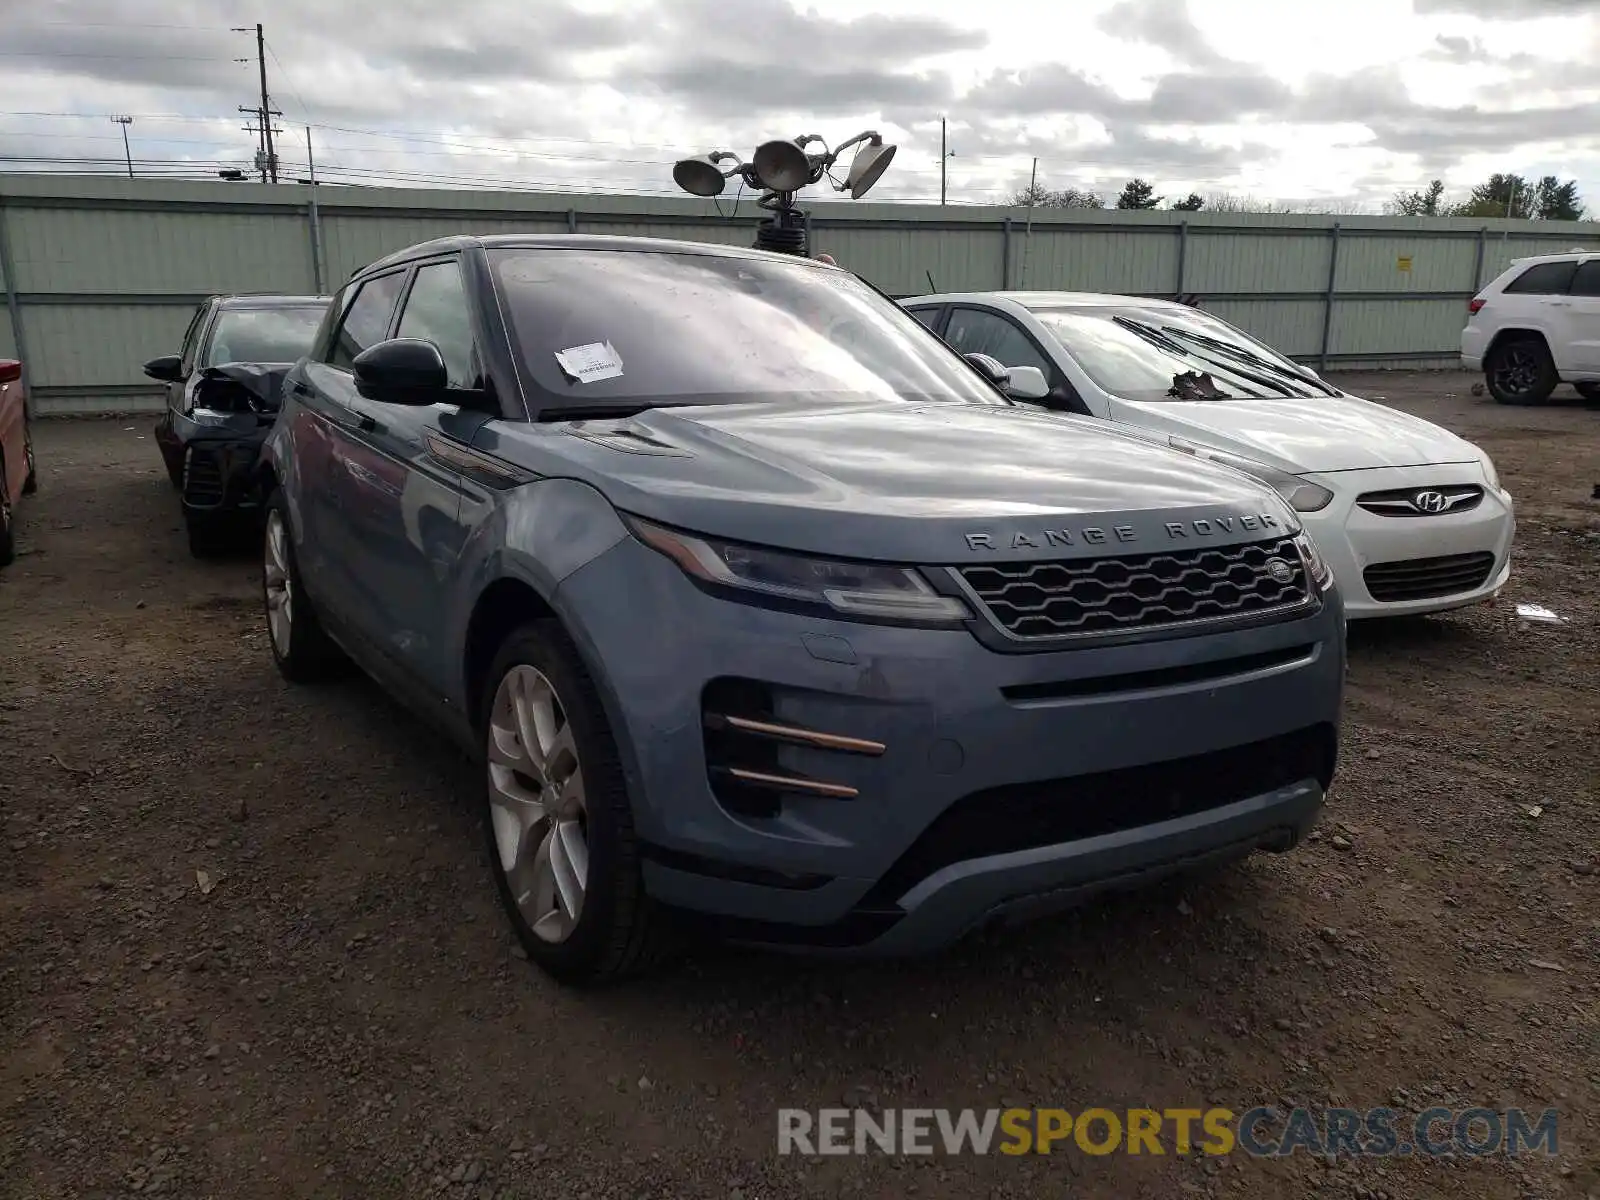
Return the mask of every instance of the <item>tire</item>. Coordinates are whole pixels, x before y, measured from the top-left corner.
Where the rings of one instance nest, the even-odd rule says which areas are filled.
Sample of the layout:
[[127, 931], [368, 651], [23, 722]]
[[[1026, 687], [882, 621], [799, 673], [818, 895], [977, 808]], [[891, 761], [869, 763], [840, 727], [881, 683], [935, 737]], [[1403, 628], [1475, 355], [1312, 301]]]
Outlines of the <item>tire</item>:
[[[275, 489], [269, 498], [262, 540], [263, 600], [269, 643], [278, 669], [286, 680], [299, 684], [318, 682], [344, 673], [349, 661], [322, 628], [299, 576], [289, 524], [288, 506], [280, 490]], [[281, 624], [276, 621], [274, 613], [282, 613]]]
[[24, 453], [26, 474], [22, 489], [22, 495], [32, 495], [37, 493], [39, 485], [37, 468], [31, 435], [31, 431], [25, 424], [24, 433]]
[[1594, 382], [1579, 382], [1574, 385], [1577, 392], [1584, 399], [1591, 402], [1600, 401], [1600, 383]]
[[6, 499], [7, 491], [3, 466], [0, 466], [0, 568], [13, 563], [15, 556], [14, 525], [14, 511], [10, 502]]
[[202, 559], [211, 559], [225, 556], [239, 547], [240, 541], [235, 531], [217, 520], [186, 513], [185, 518], [188, 543], [192, 557]]
[[1541, 403], [1549, 397], [1559, 382], [1559, 377], [1547, 346], [1541, 337], [1519, 337], [1500, 341], [1490, 351], [1485, 360], [1485, 379], [1488, 390], [1499, 403], [1507, 405], [1529, 405]]
[[[560, 982], [578, 986], [604, 984], [639, 973], [663, 960], [678, 945], [665, 912], [645, 894], [631, 809], [614, 738], [594, 684], [559, 624], [544, 620], [518, 628], [504, 641], [489, 670], [481, 710], [487, 846], [498, 895], [528, 958]], [[547, 745], [537, 761], [523, 749], [523, 730]], [[542, 796], [558, 796], [557, 805], [539, 805]], [[568, 900], [576, 882], [577, 916]]]

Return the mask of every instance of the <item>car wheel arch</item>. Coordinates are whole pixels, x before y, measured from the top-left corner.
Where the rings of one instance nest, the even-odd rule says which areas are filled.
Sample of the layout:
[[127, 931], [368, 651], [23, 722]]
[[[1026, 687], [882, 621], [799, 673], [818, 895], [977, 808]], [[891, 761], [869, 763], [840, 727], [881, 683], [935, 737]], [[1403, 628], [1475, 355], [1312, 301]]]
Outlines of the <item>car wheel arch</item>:
[[487, 674], [498, 649], [515, 630], [532, 621], [560, 620], [549, 600], [530, 583], [517, 576], [505, 575], [491, 581], [477, 596], [468, 618], [463, 644], [463, 694], [468, 714], [474, 729], [481, 730], [483, 721], [482, 700], [487, 684]]
[[636, 814], [640, 812], [637, 784], [639, 774], [634, 745], [626, 735], [627, 724], [620, 700], [600, 664], [595, 646], [572, 614], [564, 611], [553, 596], [545, 596], [534, 583], [514, 572], [493, 578], [479, 593], [468, 618], [462, 648], [462, 681], [465, 713], [475, 738], [482, 739], [486, 724], [485, 702], [489, 683], [488, 675], [501, 645], [519, 629], [544, 620], [560, 629], [591, 679], [613, 733], [626, 784]]
[[1484, 351], [1482, 359], [1486, 360], [1498, 349], [1509, 342], [1519, 341], [1536, 340], [1543, 344], [1548, 353], [1551, 349], [1545, 333], [1535, 328], [1518, 326], [1504, 328], [1498, 331]]

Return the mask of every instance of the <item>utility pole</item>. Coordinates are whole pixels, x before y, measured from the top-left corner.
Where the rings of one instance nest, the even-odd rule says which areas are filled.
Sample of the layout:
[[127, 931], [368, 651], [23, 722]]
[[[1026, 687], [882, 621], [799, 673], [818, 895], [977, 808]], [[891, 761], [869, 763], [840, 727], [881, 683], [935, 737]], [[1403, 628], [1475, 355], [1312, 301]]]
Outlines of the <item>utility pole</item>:
[[1032, 165], [1028, 195], [1028, 212], [1025, 233], [1023, 259], [1021, 275], [1021, 287], [1026, 288], [1028, 268], [1031, 246], [1031, 234], [1032, 212], [1037, 200], [1036, 184], [1037, 176], [1037, 156], [1032, 159]]
[[[256, 111], [260, 118], [260, 160], [261, 182], [278, 183], [278, 166], [274, 148], [271, 117], [283, 115], [271, 109], [267, 81], [265, 54], [264, 27], [258, 22], [254, 27], [256, 42], [260, 89], [260, 99], [259, 108], [254, 110], [244, 106], [239, 107], [241, 112]], [[250, 33], [250, 27], [233, 27], [232, 31]]]
[[941, 116], [941, 148], [940, 171], [940, 206], [946, 205], [947, 181], [946, 165], [949, 158], [954, 156], [954, 151], [947, 149], [946, 124], [946, 119]]
[[133, 123], [133, 117], [125, 115], [118, 115], [110, 118], [113, 123], [119, 124], [122, 128], [122, 135], [124, 143], [128, 175], [130, 179], [134, 177], [134, 172], [129, 141], [128, 127]]
[[315, 186], [316, 182], [315, 167], [312, 140], [311, 127], [308, 123], [305, 128], [309, 177], [311, 186]]
[[268, 94], [265, 58], [264, 30], [262, 23], [257, 23], [255, 27], [260, 84], [260, 101], [263, 118], [262, 124], [266, 155], [266, 166], [270, 174], [272, 183], [277, 184], [277, 165], [273, 141], [271, 122], [268, 118], [271, 111]]

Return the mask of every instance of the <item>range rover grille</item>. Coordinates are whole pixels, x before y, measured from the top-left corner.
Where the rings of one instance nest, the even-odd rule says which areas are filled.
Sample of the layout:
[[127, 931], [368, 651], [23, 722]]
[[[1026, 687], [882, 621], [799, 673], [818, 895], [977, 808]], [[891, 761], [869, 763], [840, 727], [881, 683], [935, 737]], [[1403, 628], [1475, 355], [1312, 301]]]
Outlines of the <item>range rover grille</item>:
[[1291, 537], [1231, 546], [1182, 549], [1149, 554], [1083, 560], [989, 564], [956, 568], [961, 580], [1007, 634], [1021, 641], [1108, 634], [1212, 620], [1270, 614], [1310, 604], [1311, 594], [1303, 563]]

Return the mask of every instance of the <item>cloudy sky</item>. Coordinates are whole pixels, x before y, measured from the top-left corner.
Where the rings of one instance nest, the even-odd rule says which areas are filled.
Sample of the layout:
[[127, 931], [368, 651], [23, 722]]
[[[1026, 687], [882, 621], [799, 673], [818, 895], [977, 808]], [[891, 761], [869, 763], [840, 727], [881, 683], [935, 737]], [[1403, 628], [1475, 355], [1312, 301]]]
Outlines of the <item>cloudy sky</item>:
[[1041, 183], [1115, 193], [1130, 175], [1149, 177], [1167, 196], [1225, 191], [1287, 201], [1376, 209], [1395, 190], [1441, 176], [1455, 194], [1494, 170], [1572, 177], [1600, 210], [1600, 0], [449, 0], [63, 0], [3, 4], [0, 38], [0, 169], [112, 168], [124, 150], [112, 115], [126, 115], [137, 172], [206, 174], [251, 162], [255, 142], [237, 108], [256, 103], [255, 37], [230, 27], [265, 23], [269, 77], [287, 175], [305, 175], [305, 125], [310, 124], [322, 179], [671, 194], [670, 163], [680, 155], [722, 146], [747, 153], [764, 138], [818, 132], [831, 141], [875, 127], [902, 149], [873, 199], [938, 200], [940, 117], [948, 121], [950, 202], [999, 203], [1037, 166]]

